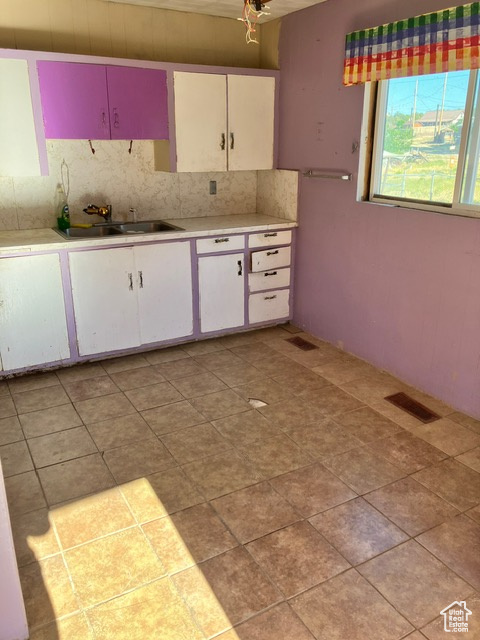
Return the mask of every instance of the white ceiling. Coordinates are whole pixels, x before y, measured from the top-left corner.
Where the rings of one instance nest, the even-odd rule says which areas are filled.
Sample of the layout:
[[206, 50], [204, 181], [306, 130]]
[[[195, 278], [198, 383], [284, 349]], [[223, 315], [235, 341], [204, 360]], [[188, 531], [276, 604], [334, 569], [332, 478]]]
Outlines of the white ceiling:
[[[197, 13], [232, 18], [237, 18], [241, 17], [244, 4], [244, 0], [129, 0], [108, 0], [106, 1], [127, 4], [140, 5], [165, 9]], [[265, 11], [269, 11], [270, 15], [261, 17], [259, 22], [263, 22], [275, 19], [296, 11], [319, 3], [326, 0], [272, 0], [270, 4], [266, 1], [266, 6]]]

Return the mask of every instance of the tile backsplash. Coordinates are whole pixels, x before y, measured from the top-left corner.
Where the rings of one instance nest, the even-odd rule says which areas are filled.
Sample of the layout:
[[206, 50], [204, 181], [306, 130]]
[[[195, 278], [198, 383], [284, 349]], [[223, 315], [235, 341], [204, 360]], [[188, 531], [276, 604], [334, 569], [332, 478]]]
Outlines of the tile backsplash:
[[297, 221], [298, 183], [298, 172], [290, 170], [267, 170], [257, 172], [257, 212], [263, 214], [277, 217], [293, 221]]
[[[11, 178], [0, 178], [0, 230], [53, 227], [56, 223], [55, 200], [56, 188], [61, 178], [61, 166], [63, 159], [67, 163], [70, 182], [69, 202], [72, 221], [78, 222], [98, 222], [100, 218], [88, 216], [81, 211], [88, 204], [93, 203], [99, 205], [112, 204], [114, 219], [127, 219], [130, 207], [136, 208], [138, 219], [196, 217], [227, 214], [250, 214], [256, 212], [257, 171], [206, 173], [167, 173], [154, 171], [153, 146], [152, 141], [134, 141], [131, 154], [128, 153], [129, 141], [94, 141], [95, 155], [91, 151], [87, 140], [48, 140], [47, 145], [50, 175], [45, 177]], [[217, 181], [217, 195], [209, 195], [209, 183], [212, 179]]]
[[[251, 214], [256, 212], [292, 220], [296, 220], [298, 174], [291, 171], [251, 171], [204, 173], [167, 173], [155, 171], [153, 141], [134, 141], [131, 155], [128, 141], [93, 141], [96, 154], [92, 154], [88, 140], [48, 140], [47, 145], [50, 175], [43, 177], [10, 178], [0, 177], [0, 230], [28, 229], [53, 227], [56, 223], [55, 198], [57, 185], [61, 180], [61, 165], [64, 160], [68, 168], [70, 188], [68, 201], [73, 222], [99, 222], [100, 218], [87, 216], [82, 210], [87, 204], [112, 205], [114, 219], [127, 220], [130, 207], [137, 209], [137, 219], [184, 218], [234, 214]], [[217, 181], [217, 195], [210, 195], [209, 185], [211, 180]]]

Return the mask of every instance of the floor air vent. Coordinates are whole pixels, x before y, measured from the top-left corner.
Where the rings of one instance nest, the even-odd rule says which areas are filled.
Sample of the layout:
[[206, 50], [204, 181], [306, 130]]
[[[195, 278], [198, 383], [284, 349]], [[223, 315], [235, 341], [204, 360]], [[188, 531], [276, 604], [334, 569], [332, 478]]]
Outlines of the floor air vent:
[[310, 342], [298, 336], [296, 337], [286, 339], [286, 342], [288, 342], [292, 344], [300, 349], [304, 351], [308, 351], [316, 349], [319, 347]]
[[384, 399], [415, 417], [424, 423], [429, 423], [440, 419], [440, 416], [435, 413], [403, 392], [400, 392], [386, 397]]

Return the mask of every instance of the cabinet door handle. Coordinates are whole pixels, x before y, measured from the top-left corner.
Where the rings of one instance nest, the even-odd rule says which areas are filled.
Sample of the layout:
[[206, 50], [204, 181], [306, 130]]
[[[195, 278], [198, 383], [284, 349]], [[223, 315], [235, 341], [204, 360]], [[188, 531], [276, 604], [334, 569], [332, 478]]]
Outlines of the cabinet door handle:
[[142, 288], [143, 288], [144, 284], [143, 279], [143, 272], [141, 269], [138, 273], [139, 281], [139, 287]]
[[225, 133], [223, 133], [222, 132], [221, 137], [220, 149], [223, 151], [225, 150], [226, 138]]
[[266, 296], [265, 295], [264, 300], [272, 300], [277, 298], [276, 294], [271, 296]]
[[119, 128], [120, 125], [119, 120], [119, 116], [118, 112], [116, 108], [113, 108], [114, 120], [114, 126], [115, 128]]
[[234, 133], [232, 131], [230, 134], [230, 149], [233, 150], [234, 148], [235, 141], [234, 137]]
[[106, 113], [104, 109], [102, 112], [102, 126], [105, 127], [106, 125]]
[[265, 238], [272, 237], [277, 237], [277, 232], [273, 232], [271, 233], [265, 233], [264, 236]]
[[238, 266], [238, 275], [241, 276], [243, 272], [243, 268], [242, 261], [240, 260], [237, 262]]
[[229, 238], [216, 238], [215, 241], [215, 243], [218, 243], [229, 242]]
[[272, 271], [274, 272], [266, 272], [264, 273], [264, 277], [270, 276], [274, 276], [277, 275], [277, 271]]
[[133, 290], [133, 276], [131, 272], [129, 273], [128, 274], [129, 286], [129, 290]]
[[277, 250], [273, 250], [275, 251], [268, 251], [266, 254], [267, 256], [276, 255], [280, 252]]

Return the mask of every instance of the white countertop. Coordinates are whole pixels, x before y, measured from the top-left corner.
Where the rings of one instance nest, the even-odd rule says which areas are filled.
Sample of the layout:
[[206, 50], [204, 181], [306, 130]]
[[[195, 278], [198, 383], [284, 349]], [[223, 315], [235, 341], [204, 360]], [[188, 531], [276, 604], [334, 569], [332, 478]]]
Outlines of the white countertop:
[[52, 250], [85, 246], [119, 245], [164, 240], [180, 239], [186, 236], [190, 237], [214, 235], [233, 232], [238, 233], [251, 232], [257, 230], [266, 230], [297, 227], [297, 223], [289, 220], [258, 214], [213, 216], [193, 218], [165, 219], [170, 223], [183, 229], [178, 231], [141, 234], [130, 234], [97, 238], [82, 238], [66, 239], [53, 229], [43, 229], [0, 231], [0, 256], [17, 252]]

